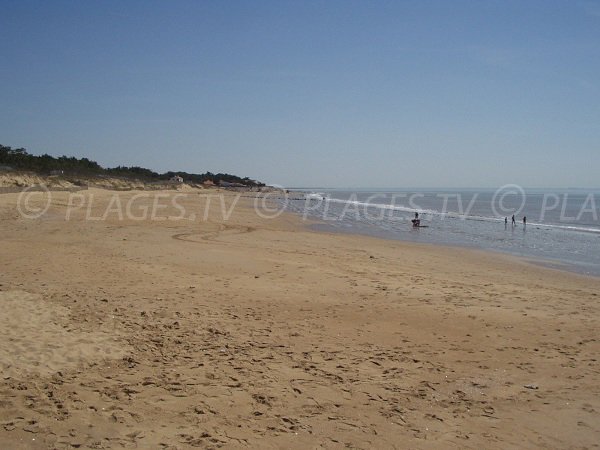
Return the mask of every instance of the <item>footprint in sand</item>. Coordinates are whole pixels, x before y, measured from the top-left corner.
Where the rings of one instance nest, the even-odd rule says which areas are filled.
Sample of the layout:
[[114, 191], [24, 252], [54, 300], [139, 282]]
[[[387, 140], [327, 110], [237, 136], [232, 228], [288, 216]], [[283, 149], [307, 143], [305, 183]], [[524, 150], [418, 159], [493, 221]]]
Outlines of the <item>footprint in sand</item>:
[[21, 291], [0, 291], [0, 367], [5, 377], [32, 374], [52, 374], [65, 369], [75, 368], [87, 361], [93, 361], [102, 358], [118, 359], [123, 357], [127, 349], [109, 334], [102, 332], [85, 332], [72, 330], [69, 326], [72, 322], [68, 308], [46, 301], [40, 296]]

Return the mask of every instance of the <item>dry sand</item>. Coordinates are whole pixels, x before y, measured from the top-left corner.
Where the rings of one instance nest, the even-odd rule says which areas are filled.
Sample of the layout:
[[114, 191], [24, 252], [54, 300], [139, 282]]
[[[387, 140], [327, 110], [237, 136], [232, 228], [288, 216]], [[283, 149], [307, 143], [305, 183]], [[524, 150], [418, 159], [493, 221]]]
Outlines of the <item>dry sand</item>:
[[[118, 192], [89, 190], [75, 203], [66, 192], [53, 193], [51, 206], [41, 219], [22, 219], [16, 209], [18, 194], [0, 195], [0, 365], [0, 447], [5, 448], [382, 448], [597, 448], [600, 441], [599, 306], [600, 280], [540, 267], [495, 254], [308, 231], [296, 217], [285, 215], [266, 221], [254, 212], [251, 199], [240, 199], [227, 221], [222, 216], [236, 199], [228, 193], [224, 212], [216, 199], [204, 221], [205, 196], [190, 191], [176, 201], [188, 213], [196, 210], [196, 220], [139, 220], [118, 214], [138, 192]], [[156, 200], [138, 196], [132, 212], [139, 214]], [[155, 219], [179, 216], [179, 208], [162, 208]], [[27, 207], [43, 206], [46, 199], [42, 193], [30, 197]], [[67, 214], [68, 204], [92, 204]]]

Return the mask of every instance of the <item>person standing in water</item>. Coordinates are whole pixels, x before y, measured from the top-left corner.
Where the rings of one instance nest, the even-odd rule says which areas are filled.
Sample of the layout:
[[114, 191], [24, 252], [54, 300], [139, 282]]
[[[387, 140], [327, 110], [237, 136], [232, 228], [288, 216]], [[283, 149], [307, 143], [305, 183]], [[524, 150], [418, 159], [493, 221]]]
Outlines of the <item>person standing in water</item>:
[[412, 221], [413, 227], [418, 227], [420, 226], [419, 213], [417, 212], [415, 212], [415, 215], [413, 220]]
[[506, 216], [505, 218], [505, 222], [504, 220], [505, 226], [505, 230], [507, 227], [508, 220]]
[[512, 226], [515, 226], [516, 225], [515, 216], [513, 213], [512, 218]]
[[524, 216], [523, 219], [523, 225], [525, 228], [527, 221], [526, 216]]

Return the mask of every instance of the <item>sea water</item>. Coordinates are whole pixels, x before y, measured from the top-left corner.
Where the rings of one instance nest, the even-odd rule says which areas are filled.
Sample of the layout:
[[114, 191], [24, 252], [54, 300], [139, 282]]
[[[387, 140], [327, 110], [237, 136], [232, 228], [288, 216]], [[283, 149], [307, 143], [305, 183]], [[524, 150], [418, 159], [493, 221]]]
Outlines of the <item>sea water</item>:
[[[498, 189], [302, 189], [291, 193], [285, 201], [287, 210], [300, 214], [303, 218], [320, 221], [315, 228], [363, 234], [385, 238], [428, 243], [465, 246], [502, 252], [532, 259], [550, 265], [591, 275], [600, 276], [600, 191], [576, 189], [556, 190], [526, 189], [511, 185]], [[418, 212], [422, 227], [414, 228], [411, 221], [415, 216]], [[522, 223], [524, 215], [528, 222]], [[514, 213], [515, 225], [511, 222]]]

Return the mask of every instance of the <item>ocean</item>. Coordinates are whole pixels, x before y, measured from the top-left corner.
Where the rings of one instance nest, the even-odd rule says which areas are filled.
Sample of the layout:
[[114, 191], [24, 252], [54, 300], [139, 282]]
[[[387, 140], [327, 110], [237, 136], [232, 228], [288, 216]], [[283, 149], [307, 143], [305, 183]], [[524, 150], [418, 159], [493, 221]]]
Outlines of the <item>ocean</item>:
[[[558, 190], [524, 189], [514, 184], [495, 189], [313, 189], [304, 188], [291, 191], [285, 208], [305, 218], [319, 221], [315, 228], [323, 230], [355, 233], [391, 239], [447, 245], [455, 245], [500, 252], [520, 256], [546, 265], [600, 277], [600, 190], [570, 189]], [[422, 227], [413, 228], [411, 221], [417, 211]], [[515, 225], [511, 224], [514, 213]], [[523, 223], [524, 215], [528, 220]]]

